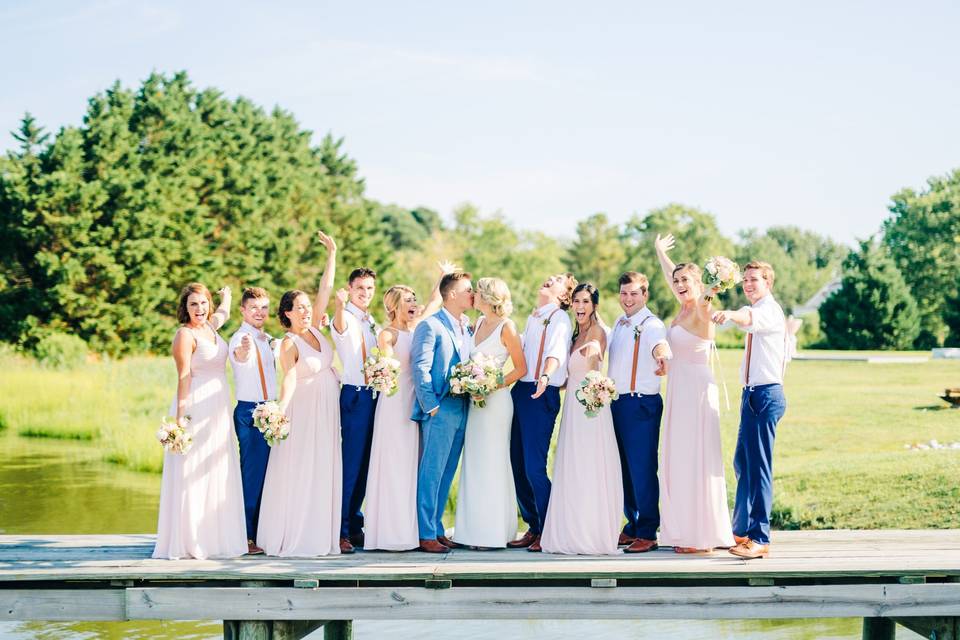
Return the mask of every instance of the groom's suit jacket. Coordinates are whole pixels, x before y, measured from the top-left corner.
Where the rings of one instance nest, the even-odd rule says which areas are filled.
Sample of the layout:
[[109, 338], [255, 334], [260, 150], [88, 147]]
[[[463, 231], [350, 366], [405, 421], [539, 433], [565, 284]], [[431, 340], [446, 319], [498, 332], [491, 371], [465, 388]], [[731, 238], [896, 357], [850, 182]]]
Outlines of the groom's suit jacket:
[[453, 367], [461, 361], [454, 339], [454, 328], [446, 313], [442, 310], [424, 320], [417, 325], [412, 339], [411, 354], [412, 375], [416, 396], [411, 419], [415, 421], [422, 421], [432, 410], [440, 405], [441, 401], [449, 392], [449, 378]]

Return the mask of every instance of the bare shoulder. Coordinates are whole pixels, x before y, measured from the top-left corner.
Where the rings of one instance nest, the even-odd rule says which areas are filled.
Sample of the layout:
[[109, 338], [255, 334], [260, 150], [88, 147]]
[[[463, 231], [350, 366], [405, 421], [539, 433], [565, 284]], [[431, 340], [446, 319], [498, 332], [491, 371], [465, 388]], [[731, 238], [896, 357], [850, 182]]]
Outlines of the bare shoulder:
[[502, 334], [510, 336], [517, 336], [519, 335], [517, 327], [515, 322], [511, 318], [506, 318], [503, 323]]

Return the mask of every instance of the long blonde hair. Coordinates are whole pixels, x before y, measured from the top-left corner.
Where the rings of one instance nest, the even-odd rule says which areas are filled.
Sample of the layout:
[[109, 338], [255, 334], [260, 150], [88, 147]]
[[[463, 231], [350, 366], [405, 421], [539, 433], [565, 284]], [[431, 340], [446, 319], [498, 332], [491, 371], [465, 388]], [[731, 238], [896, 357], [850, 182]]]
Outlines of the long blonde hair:
[[415, 296], [415, 292], [411, 287], [404, 285], [393, 285], [384, 293], [383, 302], [389, 320], [392, 321], [395, 319], [397, 310], [404, 294], [409, 293]]
[[476, 294], [480, 296], [481, 300], [490, 305], [497, 316], [503, 317], [507, 317], [512, 313], [513, 307], [510, 290], [504, 281], [498, 278], [490, 277], [485, 277], [478, 280], [476, 286]]

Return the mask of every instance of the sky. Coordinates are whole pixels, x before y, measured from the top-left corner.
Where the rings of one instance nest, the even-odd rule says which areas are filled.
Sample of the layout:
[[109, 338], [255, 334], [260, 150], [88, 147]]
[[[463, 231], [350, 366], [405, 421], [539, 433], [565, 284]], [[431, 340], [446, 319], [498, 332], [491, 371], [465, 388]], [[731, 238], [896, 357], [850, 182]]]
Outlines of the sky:
[[960, 167], [960, 4], [954, 1], [660, 2], [534, 2], [489, 0], [485, 2], [125, 2], [117, 0], [51, 2], [0, 0], [0, 53], [4, 60], [0, 98], [0, 150], [14, 148], [11, 132], [28, 110], [49, 130], [81, 124], [87, 100], [116, 81], [133, 88], [152, 72], [187, 71], [194, 84], [290, 111], [317, 141], [328, 132], [345, 139], [344, 148], [357, 161], [370, 198], [407, 207], [428, 206], [446, 215], [466, 201], [489, 213], [498, 211], [520, 227], [572, 238], [578, 221], [600, 211], [617, 223], [673, 201], [714, 213], [724, 233], [791, 223], [849, 244], [879, 231], [892, 195], [904, 188], [923, 189], [927, 179]]

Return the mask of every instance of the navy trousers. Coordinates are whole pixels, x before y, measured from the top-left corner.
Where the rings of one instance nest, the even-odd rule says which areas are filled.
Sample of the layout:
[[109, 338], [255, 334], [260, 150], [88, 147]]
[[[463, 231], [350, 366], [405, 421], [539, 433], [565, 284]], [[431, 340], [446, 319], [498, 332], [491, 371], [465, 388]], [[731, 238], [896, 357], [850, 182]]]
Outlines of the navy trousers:
[[469, 397], [447, 395], [441, 401], [436, 416], [426, 416], [420, 423], [421, 443], [422, 451], [418, 466], [417, 509], [419, 537], [426, 540], [445, 535], [442, 520], [453, 479], [459, 463], [463, 445], [469, 405]]
[[663, 403], [660, 394], [642, 395], [625, 395], [611, 403], [611, 410], [621, 463], [624, 495], [624, 512], [627, 522], [622, 532], [629, 536], [649, 540], [656, 540], [659, 521], [658, 446]]
[[270, 448], [260, 431], [254, 426], [252, 414], [258, 402], [238, 401], [233, 414], [234, 425], [239, 445], [241, 474], [246, 526], [246, 535], [248, 540], [256, 540], [258, 522], [265, 476], [270, 452]]
[[371, 446], [376, 403], [372, 389], [353, 386], [342, 386], [340, 394], [341, 434], [343, 483], [342, 484], [342, 506], [341, 537], [360, 534], [363, 526], [363, 515], [361, 509], [365, 494]]
[[786, 411], [786, 401], [780, 383], [744, 388], [741, 401], [741, 417], [734, 459], [734, 468], [737, 479], [737, 486], [732, 525], [734, 535], [746, 537], [761, 544], [769, 544], [770, 518], [773, 500], [772, 469], [774, 442], [777, 424]]
[[543, 395], [534, 400], [530, 397], [536, 390], [537, 383], [518, 381], [511, 390], [514, 408], [514, 413], [511, 432], [511, 461], [520, 513], [532, 533], [539, 535], [542, 531], [550, 495], [551, 483], [547, 474], [547, 457], [556, 419], [560, 409], [560, 395], [558, 387], [548, 386]]

